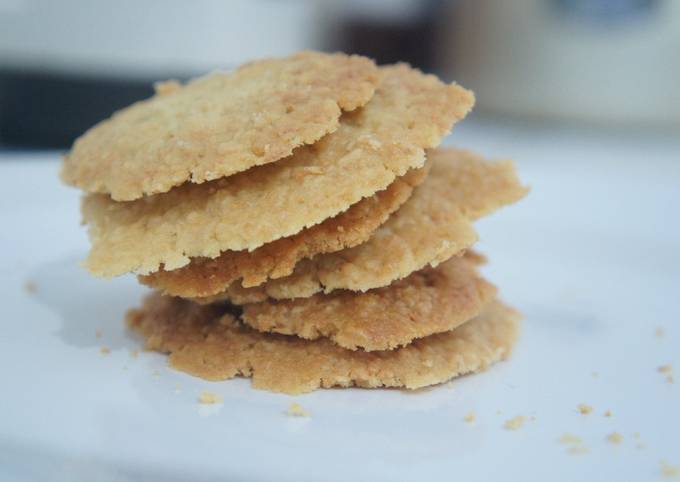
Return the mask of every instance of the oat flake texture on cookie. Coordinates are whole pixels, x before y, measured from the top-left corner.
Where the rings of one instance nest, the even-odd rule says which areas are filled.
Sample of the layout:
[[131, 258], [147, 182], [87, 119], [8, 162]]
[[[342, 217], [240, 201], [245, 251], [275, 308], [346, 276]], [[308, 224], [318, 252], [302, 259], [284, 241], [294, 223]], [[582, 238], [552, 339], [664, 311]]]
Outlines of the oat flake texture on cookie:
[[191, 257], [216, 257], [225, 250], [253, 250], [264, 244], [299, 232], [345, 210], [355, 203], [383, 189], [410, 169], [421, 167], [425, 161], [425, 149], [438, 145], [455, 122], [463, 118], [473, 105], [474, 99], [470, 92], [454, 84], [446, 85], [431, 75], [426, 75], [405, 65], [381, 67], [382, 79], [372, 98], [364, 107], [343, 115], [338, 129], [312, 145], [300, 147], [287, 158], [228, 177], [201, 184], [186, 183], [167, 192], [124, 203], [116, 202], [105, 194], [90, 194], [83, 199], [83, 219], [88, 224], [92, 248], [85, 265], [92, 273], [102, 276], [114, 276], [129, 272], [144, 274], [156, 271], [163, 265], [167, 271], [188, 265]]
[[371, 98], [381, 76], [373, 61], [363, 57], [313, 52], [303, 52], [287, 58], [261, 60], [247, 64], [230, 73], [215, 73], [183, 85], [173, 81], [160, 84], [154, 97], [125, 108], [91, 129], [75, 142], [63, 165], [62, 177], [65, 182], [89, 192], [108, 193], [115, 200], [133, 200], [146, 195], [165, 192], [185, 182], [200, 183], [239, 172], [289, 156], [296, 147], [314, 142], [337, 129], [342, 111], [350, 111], [362, 106]]

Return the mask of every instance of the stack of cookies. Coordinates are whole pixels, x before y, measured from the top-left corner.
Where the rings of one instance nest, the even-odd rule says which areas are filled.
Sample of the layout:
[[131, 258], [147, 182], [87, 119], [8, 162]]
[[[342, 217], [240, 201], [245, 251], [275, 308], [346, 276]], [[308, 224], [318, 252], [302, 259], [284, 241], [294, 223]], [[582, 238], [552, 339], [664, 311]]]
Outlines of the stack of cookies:
[[93, 245], [85, 266], [95, 275], [109, 277], [131, 272], [154, 290], [127, 318], [128, 324], [146, 338], [146, 348], [169, 353], [172, 367], [213, 381], [248, 375], [256, 388], [301, 394], [321, 387], [342, 386], [419, 388], [484, 368], [508, 355], [517, 336], [519, 314], [496, 299], [496, 289], [477, 272], [484, 258], [470, 249], [477, 239], [472, 221], [524, 196], [526, 189], [520, 185], [511, 162], [489, 162], [468, 151], [437, 147], [455, 123], [468, 113], [474, 102], [473, 93], [402, 64], [378, 67], [369, 59], [357, 56], [305, 52], [286, 58], [251, 62], [230, 73], [216, 73], [182, 85], [173, 81], [158, 84], [154, 97], [126, 108], [82, 135], [63, 162], [62, 180], [85, 191], [81, 210]]

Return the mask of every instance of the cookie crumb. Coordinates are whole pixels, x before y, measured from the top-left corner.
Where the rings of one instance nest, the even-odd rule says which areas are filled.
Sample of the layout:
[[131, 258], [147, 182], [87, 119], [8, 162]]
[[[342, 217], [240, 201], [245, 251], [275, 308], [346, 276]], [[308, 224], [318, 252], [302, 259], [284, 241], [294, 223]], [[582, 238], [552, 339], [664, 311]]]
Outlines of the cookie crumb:
[[579, 412], [583, 415], [587, 415], [591, 413], [593, 409], [592, 407], [586, 404], [579, 404], [578, 407], [577, 406]]
[[106, 346], [102, 346], [100, 349], [100, 353], [106, 355], [106, 354], [110, 354], [111, 350], [107, 347]]
[[180, 384], [176, 384], [174, 390], [175, 393], [179, 393], [181, 392], [181, 388]]
[[139, 354], [139, 350], [135, 349], [134, 349], [130, 351], [129, 354], [131, 358], [137, 358]]
[[302, 417], [306, 418], [310, 417], [309, 412], [305, 409], [297, 402], [292, 402], [289, 406], [286, 413], [289, 417]]
[[96, 339], [100, 339], [102, 336], [103, 335], [102, 330], [98, 329], [96, 329], [95, 332], [95, 337]]
[[606, 410], [603, 415], [605, 416], [603, 417], [612, 417], [612, 414], [611, 410]]
[[670, 464], [663, 460], [660, 463], [661, 472], [663, 476], [669, 478], [678, 476], [680, 473], [680, 469], [676, 466]]
[[568, 453], [573, 455], [577, 455], [586, 454], [590, 451], [584, 446], [581, 438], [573, 434], [569, 433], [565, 433], [557, 440], [562, 444], [569, 445]]
[[223, 402], [223, 398], [219, 395], [208, 391], [204, 391], [199, 395], [198, 402], [201, 404], [218, 404]]
[[655, 331], [655, 336], [658, 338], [663, 338], [665, 335], [665, 331], [663, 327], [657, 327]]
[[155, 370], [152, 372], [152, 376], [156, 378], [159, 377], [160, 377], [160, 373], [159, 370]]
[[464, 416], [464, 421], [470, 423], [474, 422], [476, 420], [476, 416], [474, 412], [470, 412]]
[[670, 384], [674, 384], [673, 368], [671, 364], [667, 364], [658, 367], [657, 370], [660, 374], [665, 375], [665, 379], [666, 383]]
[[613, 444], [619, 444], [623, 441], [623, 437], [620, 433], [616, 432], [613, 432], [607, 436], [607, 441]]
[[516, 416], [516, 417], [506, 420], [504, 424], [504, 428], [507, 430], [516, 430], [518, 429], [524, 424], [525, 418], [524, 416]]
[[599, 373], [597, 371], [593, 371], [591, 374], [593, 378], [599, 378]]
[[31, 280], [27, 280], [24, 284], [24, 291], [30, 294], [33, 294], [37, 292], [37, 285]]

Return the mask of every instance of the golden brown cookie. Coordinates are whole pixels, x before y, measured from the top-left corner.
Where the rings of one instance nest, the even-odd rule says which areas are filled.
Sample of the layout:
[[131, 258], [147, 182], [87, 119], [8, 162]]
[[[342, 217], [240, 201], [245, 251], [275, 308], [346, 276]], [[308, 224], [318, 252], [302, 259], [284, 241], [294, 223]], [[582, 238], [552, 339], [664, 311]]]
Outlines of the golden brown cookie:
[[109, 193], [114, 200], [132, 200], [147, 195], [164, 192], [185, 182], [199, 183], [226, 176], [287, 157], [299, 146], [314, 143], [323, 136], [337, 129], [341, 112], [363, 106], [372, 96], [380, 78], [379, 70], [372, 61], [364, 57], [314, 52], [302, 52], [287, 58], [267, 59], [246, 64], [232, 73], [217, 73], [192, 81], [184, 87], [174, 81], [158, 84], [156, 96], [126, 108], [92, 128], [77, 140], [63, 164], [62, 177], [64, 181], [89, 192]]
[[266, 243], [295, 234], [343, 211], [363, 198], [383, 189], [410, 169], [421, 167], [425, 161], [424, 149], [436, 146], [454, 123], [465, 115], [474, 103], [472, 94], [459, 86], [442, 84], [437, 78], [402, 65], [381, 68], [384, 77], [370, 102], [363, 108], [343, 115], [338, 130], [310, 146], [300, 147], [288, 158], [238, 174], [199, 185], [187, 183], [168, 192], [125, 203], [114, 202], [106, 195], [88, 195], [83, 201], [83, 219], [89, 225], [92, 249], [86, 263], [89, 271], [102, 276], [114, 276], [130, 271], [143, 274], [157, 271], [162, 263], [167, 271], [187, 265], [192, 257], [216, 257], [225, 250], [253, 250]]
[[384, 286], [428, 265], [433, 266], [470, 247], [477, 239], [471, 221], [523, 197], [528, 190], [520, 184], [511, 161], [489, 162], [470, 152], [453, 149], [436, 149], [428, 152], [433, 165], [430, 175], [405, 204], [374, 232], [368, 241], [355, 247], [321, 255], [299, 262], [291, 276], [272, 280], [254, 288], [229, 287], [222, 294], [214, 293], [207, 300], [227, 299], [236, 304], [263, 300], [268, 297], [277, 299], [304, 298], [322, 291], [328, 293], [336, 289], [363, 291]]
[[163, 290], [166, 294], [187, 297], [201, 297], [224, 291], [231, 285], [249, 287], [260, 285], [270, 278], [275, 279], [291, 274], [299, 261], [321, 253], [333, 252], [362, 243], [402, 204], [410, 197], [415, 187], [423, 182], [432, 163], [428, 161], [424, 167], [412, 170], [396, 180], [385, 189], [351, 206], [348, 210], [294, 235], [268, 243], [252, 251], [224, 251], [216, 258], [193, 258], [187, 266], [171, 271], [162, 270], [138, 277], [141, 283]]
[[210, 380], [222, 380], [240, 376], [252, 377], [255, 388], [292, 394], [308, 392], [321, 387], [403, 387], [414, 389], [443, 382], [466, 373], [479, 371], [508, 356], [517, 338], [520, 317], [516, 311], [497, 301], [492, 302], [480, 316], [451, 331], [422, 338], [405, 347], [389, 351], [352, 351], [341, 348], [326, 339], [310, 341], [291, 336], [261, 333], [244, 326], [231, 315], [214, 305], [201, 306], [186, 300], [152, 293], [140, 309], [132, 310], [127, 315], [128, 324], [145, 338], [147, 349], [170, 353], [170, 365], [179, 370]]
[[478, 274], [473, 264], [464, 257], [454, 257], [434, 268], [426, 268], [388, 286], [360, 293], [339, 289], [328, 295], [318, 294], [308, 298], [281, 301], [271, 300], [242, 306], [241, 320], [259, 331], [294, 335], [307, 339], [328, 338], [343, 348], [354, 350], [358, 348], [368, 351], [392, 349], [409, 344], [412, 340], [451, 330], [480, 314], [483, 308], [496, 295], [496, 289]]

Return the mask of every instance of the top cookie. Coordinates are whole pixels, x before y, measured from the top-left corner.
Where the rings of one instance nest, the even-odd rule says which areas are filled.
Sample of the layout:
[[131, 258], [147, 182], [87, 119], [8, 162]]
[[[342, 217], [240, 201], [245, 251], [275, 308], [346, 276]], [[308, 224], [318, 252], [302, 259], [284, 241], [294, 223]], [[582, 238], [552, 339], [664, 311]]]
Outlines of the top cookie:
[[341, 113], [364, 105], [371, 98], [380, 79], [379, 70], [371, 60], [364, 57], [312, 52], [303, 52], [287, 58], [262, 60], [247, 64], [231, 73], [217, 73], [193, 81], [184, 86], [175, 82], [161, 83], [155, 96], [127, 107], [91, 129], [75, 142], [63, 165], [62, 180], [88, 192], [107, 193], [115, 200], [133, 200], [146, 195], [165, 192], [187, 181], [198, 183], [230, 175], [289, 156], [296, 147], [315, 142], [338, 127]]
[[85, 266], [96, 275], [113, 276], [131, 271], [141, 274], [157, 271], [162, 264], [167, 271], [186, 266], [192, 257], [214, 258], [226, 250], [251, 250], [282, 237], [290, 236], [348, 209], [352, 205], [386, 187], [410, 169], [421, 167], [425, 161], [425, 149], [438, 145], [456, 121], [465, 116], [474, 102], [473, 94], [454, 84], [446, 85], [433, 76], [424, 74], [405, 65], [381, 67], [384, 76], [371, 101], [362, 109], [343, 115], [339, 128], [313, 145], [301, 147], [286, 159], [201, 185], [186, 183], [168, 192], [125, 203], [115, 202], [108, 195], [92, 194], [84, 197], [83, 218], [90, 226], [92, 249]]

